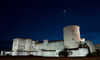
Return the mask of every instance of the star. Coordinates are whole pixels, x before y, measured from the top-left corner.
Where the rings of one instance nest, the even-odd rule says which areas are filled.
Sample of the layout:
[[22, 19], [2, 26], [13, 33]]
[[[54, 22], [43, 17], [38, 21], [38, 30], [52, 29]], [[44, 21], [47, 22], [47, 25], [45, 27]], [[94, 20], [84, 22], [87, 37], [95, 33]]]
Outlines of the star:
[[65, 13], [66, 13], [66, 10], [62, 11]]

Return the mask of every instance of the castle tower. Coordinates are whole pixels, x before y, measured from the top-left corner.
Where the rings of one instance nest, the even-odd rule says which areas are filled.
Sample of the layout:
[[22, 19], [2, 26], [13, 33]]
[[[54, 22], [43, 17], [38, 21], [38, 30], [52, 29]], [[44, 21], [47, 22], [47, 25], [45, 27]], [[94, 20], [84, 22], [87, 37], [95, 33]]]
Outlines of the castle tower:
[[73, 25], [69, 26], [64, 27], [63, 31], [64, 35], [64, 47], [69, 49], [76, 48], [79, 46], [79, 43], [81, 39], [80, 38], [80, 33], [79, 26]]

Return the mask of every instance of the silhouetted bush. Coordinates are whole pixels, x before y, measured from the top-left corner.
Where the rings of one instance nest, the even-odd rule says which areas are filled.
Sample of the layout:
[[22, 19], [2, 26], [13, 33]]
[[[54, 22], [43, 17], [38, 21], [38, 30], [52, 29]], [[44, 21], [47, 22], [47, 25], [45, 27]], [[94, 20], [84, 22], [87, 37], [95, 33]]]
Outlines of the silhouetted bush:
[[12, 56], [9, 54], [5, 55], [8, 56]]
[[87, 57], [92, 57], [93, 55], [94, 54], [91, 53], [87, 54]]

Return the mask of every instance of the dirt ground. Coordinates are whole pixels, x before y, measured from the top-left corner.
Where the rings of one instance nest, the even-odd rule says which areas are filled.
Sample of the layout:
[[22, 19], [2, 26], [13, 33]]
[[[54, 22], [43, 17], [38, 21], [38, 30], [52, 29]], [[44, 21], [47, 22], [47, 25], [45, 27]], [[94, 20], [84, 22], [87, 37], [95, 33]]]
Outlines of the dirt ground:
[[76, 57], [78, 58], [74, 57], [72, 58], [68, 58], [58, 57], [59, 58], [53, 57], [39, 57], [27, 56], [12, 56], [14, 57], [10, 56], [0, 56], [0, 60], [100, 60], [100, 57]]

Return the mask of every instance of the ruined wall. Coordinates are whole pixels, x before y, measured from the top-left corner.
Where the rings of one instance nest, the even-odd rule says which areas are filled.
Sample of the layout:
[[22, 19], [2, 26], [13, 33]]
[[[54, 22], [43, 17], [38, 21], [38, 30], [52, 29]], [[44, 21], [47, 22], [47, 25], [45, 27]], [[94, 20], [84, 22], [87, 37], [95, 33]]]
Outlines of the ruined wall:
[[56, 42], [48, 42], [48, 44], [46, 44], [40, 43], [35, 45], [34, 47], [35, 51], [38, 51], [42, 49], [51, 50], [59, 50], [64, 49], [63, 41], [60, 41]]
[[31, 49], [32, 39], [28, 39], [18, 38], [14, 38], [13, 41], [12, 51], [31, 51]]

